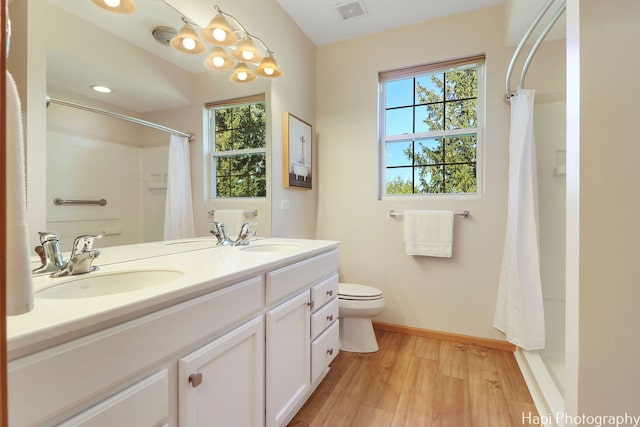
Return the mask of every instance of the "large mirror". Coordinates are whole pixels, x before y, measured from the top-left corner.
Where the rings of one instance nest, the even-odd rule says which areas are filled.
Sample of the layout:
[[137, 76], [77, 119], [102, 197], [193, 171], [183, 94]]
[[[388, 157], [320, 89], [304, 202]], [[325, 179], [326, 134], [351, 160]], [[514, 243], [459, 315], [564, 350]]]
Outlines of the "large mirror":
[[[244, 86], [229, 82], [227, 73], [219, 74], [202, 66], [207, 54], [192, 56], [178, 52], [166, 44], [171, 35], [171, 28], [179, 31], [183, 24], [181, 13], [161, 0], [136, 0], [136, 14], [121, 15], [102, 10], [89, 1], [48, 0], [47, 21], [50, 28], [42, 33], [46, 38], [46, 92], [53, 99], [46, 111], [47, 128], [46, 217], [47, 228], [62, 235], [63, 249], [69, 248], [73, 236], [88, 232], [104, 231], [105, 237], [96, 245], [101, 247], [162, 240], [166, 193], [169, 133], [66, 105], [64, 102], [94, 107], [106, 111], [138, 118], [183, 132], [196, 134], [191, 146], [192, 185], [197, 235], [207, 235], [208, 212], [212, 209], [239, 209], [257, 213], [258, 233], [263, 236], [270, 235], [270, 199], [211, 200], [210, 172], [207, 139], [203, 134], [203, 104], [210, 102], [269, 92], [269, 83], [265, 78]], [[107, 205], [93, 204], [81, 205], [55, 204], [54, 199], [98, 201], [105, 199]], [[110, 86], [111, 94], [95, 92], [90, 88], [95, 85]], [[188, 17], [200, 25], [203, 17]]]

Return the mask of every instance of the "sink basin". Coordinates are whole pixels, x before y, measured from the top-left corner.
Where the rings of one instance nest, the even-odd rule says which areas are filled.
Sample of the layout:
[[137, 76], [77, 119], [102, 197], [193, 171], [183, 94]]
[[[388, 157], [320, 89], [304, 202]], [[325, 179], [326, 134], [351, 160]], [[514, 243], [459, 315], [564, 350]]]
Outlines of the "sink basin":
[[174, 241], [165, 243], [165, 245], [183, 249], [197, 249], [208, 248], [217, 246], [217, 239], [199, 239], [194, 240], [190, 240]]
[[241, 248], [242, 251], [251, 252], [262, 252], [273, 253], [294, 251], [301, 248], [303, 246], [299, 244], [289, 243], [260, 243], [258, 244], [251, 244], [247, 246]]
[[52, 299], [72, 299], [94, 297], [130, 292], [166, 284], [182, 276], [183, 272], [172, 270], [134, 270], [130, 271], [107, 273], [89, 273], [85, 275], [72, 277], [36, 292], [35, 296], [39, 298]]

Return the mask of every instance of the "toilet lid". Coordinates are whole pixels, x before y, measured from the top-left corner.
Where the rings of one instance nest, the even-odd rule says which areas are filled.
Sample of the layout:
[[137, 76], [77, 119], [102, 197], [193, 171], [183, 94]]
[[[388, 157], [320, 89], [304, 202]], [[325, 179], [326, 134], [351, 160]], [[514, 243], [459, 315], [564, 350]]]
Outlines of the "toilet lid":
[[356, 284], [348, 283], [339, 283], [339, 297], [343, 297], [349, 299], [377, 299], [382, 297], [382, 291], [376, 288], [368, 286]]

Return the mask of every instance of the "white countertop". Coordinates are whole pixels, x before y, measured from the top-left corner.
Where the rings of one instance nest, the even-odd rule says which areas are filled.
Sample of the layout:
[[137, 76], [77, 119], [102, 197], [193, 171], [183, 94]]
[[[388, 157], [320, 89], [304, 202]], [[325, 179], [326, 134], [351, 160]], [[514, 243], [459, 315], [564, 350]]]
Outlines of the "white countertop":
[[[285, 265], [337, 248], [339, 242], [316, 240], [271, 238], [252, 241], [249, 246], [284, 244], [295, 245], [284, 251], [261, 251], [243, 250], [247, 247], [216, 246], [210, 237], [180, 241], [147, 243], [107, 248], [93, 247], [101, 252], [93, 264], [100, 267], [99, 271], [79, 275], [53, 279], [47, 276], [34, 277], [35, 304], [32, 312], [7, 318], [7, 341], [9, 360], [14, 359], [172, 305]], [[46, 288], [93, 275], [104, 275], [118, 272], [139, 270], [174, 270], [184, 274], [170, 282], [137, 290], [99, 296], [70, 299], [51, 299], [38, 297], [38, 292]]]

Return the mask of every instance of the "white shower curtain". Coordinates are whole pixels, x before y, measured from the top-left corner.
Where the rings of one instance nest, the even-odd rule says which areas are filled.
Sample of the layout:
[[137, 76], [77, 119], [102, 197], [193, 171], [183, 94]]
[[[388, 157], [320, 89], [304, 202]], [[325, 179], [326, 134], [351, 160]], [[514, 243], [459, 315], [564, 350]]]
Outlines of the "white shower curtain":
[[164, 239], [169, 240], [186, 238], [190, 238], [195, 236], [191, 183], [190, 161], [189, 140], [185, 137], [172, 134], [169, 147], [168, 178], [164, 230]]
[[526, 350], [542, 349], [545, 345], [544, 315], [540, 273], [537, 216], [537, 188], [535, 146], [533, 132], [533, 113], [535, 90], [519, 89], [516, 95], [511, 98], [511, 123], [509, 151], [508, 207], [504, 249], [494, 321], [494, 326], [505, 333], [508, 341]]

